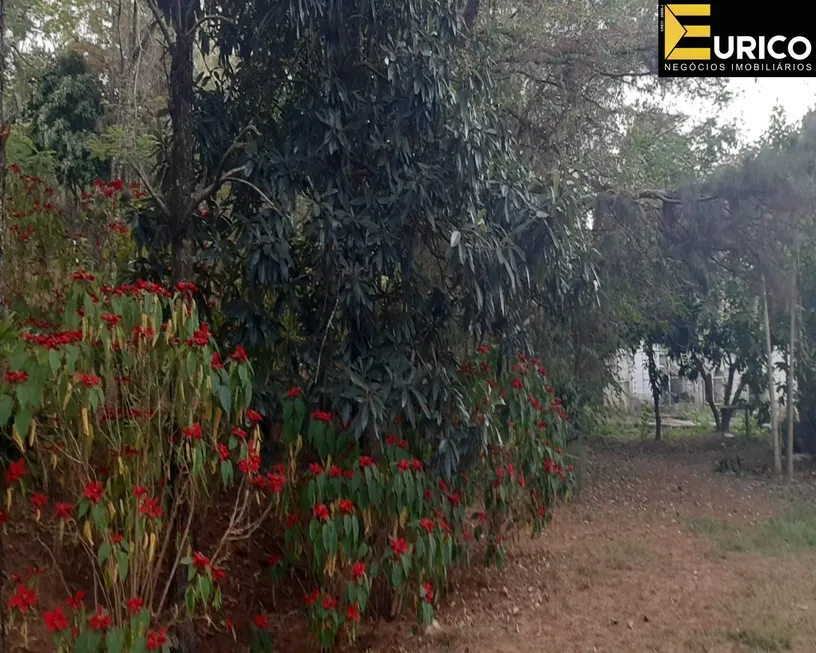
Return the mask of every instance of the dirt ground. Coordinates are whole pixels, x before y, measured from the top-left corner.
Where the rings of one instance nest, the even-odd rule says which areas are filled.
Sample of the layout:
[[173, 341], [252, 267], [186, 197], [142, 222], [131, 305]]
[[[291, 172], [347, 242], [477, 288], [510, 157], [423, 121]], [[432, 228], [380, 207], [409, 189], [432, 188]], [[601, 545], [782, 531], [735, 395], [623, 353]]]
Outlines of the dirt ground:
[[[502, 571], [484, 569], [478, 557], [471, 568], [454, 571], [451, 588], [438, 611], [438, 628], [418, 636], [410, 620], [367, 624], [355, 650], [389, 653], [739, 653], [787, 651], [810, 653], [816, 651], [816, 472], [801, 468], [792, 487], [769, 477], [767, 447], [719, 437], [684, 438], [662, 442], [590, 442], [587, 447], [586, 485], [572, 504], [561, 506], [545, 536], [533, 541], [523, 536], [508, 545], [508, 566]], [[276, 651], [304, 653], [309, 650], [307, 625], [298, 610], [302, 588], [282, 588], [276, 596], [259, 575], [268, 551], [259, 546], [235, 552], [228, 574], [235, 585], [225, 594], [239, 598], [226, 606], [241, 633], [260, 606], [273, 612], [275, 605], [293, 607], [293, 612], [272, 614]], [[202, 624], [201, 653], [249, 650]], [[43, 556], [12, 535], [6, 562], [19, 569]], [[36, 626], [26, 647], [12, 646], [12, 651], [51, 651], [48, 635]], [[746, 474], [714, 473], [718, 461], [740, 455]], [[52, 579], [57, 597], [62, 583]]]
[[[564, 653], [730, 653], [758, 651], [816, 652], [816, 478], [811, 470], [799, 470], [792, 488], [768, 478], [766, 450], [746, 445], [740, 440], [711, 437], [671, 442], [596, 444], [588, 446], [588, 481], [579, 498], [570, 506], [562, 507], [547, 534], [537, 541], [519, 540], [508, 553], [508, 566], [503, 572], [470, 570], [461, 576], [440, 613], [440, 629], [434, 634], [412, 639], [408, 626], [372, 644], [371, 650], [440, 653], [518, 653], [550, 651]], [[740, 476], [713, 472], [719, 459], [740, 455], [749, 473]]]

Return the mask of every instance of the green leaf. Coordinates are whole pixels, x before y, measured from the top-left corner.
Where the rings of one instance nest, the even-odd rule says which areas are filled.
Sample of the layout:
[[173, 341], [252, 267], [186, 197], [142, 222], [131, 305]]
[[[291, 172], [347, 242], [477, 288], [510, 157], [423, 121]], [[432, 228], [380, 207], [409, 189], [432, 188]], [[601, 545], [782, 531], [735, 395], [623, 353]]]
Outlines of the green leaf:
[[98, 563], [100, 567], [103, 566], [106, 561], [109, 557], [111, 552], [111, 546], [110, 542], [106, 541], [102, 543], [98, 552]]
[[55, 349], [49, 350], [49, 361], [51, 368], [52, 372], [56, 374], [59, 369], [60, 369], [62, 361], [62, 351]]
[[123, 583], [126, 581], [129, 571], [129, 558], [128, 554], [124, 551], [119, 551], [117, 554], [117, 558], [119, 570], [119, 577], [121, 582]]
[[20, 437], [24, 439], [27, 437], [30, 428], [31, 416], [27, 409], [19, 409], [15, 417], [14, 426]]
[[96, 631], [90, 629], [86, 629], [78, 636], [74, 646], [74, 653], [96, 653], [102, 640], [102, 635]]
[[114, 628], [107, 633], [106, 640], [107, 653], [122, 653], [124, 645], [124, 639], [122, 631], [118, 628]]
[[10, 419], [13, 408], [13, 398], [4, 394], [0, 396], [0, 428], [4, 428]]
[[225, 385], [221, 385], [218, 390], [219, 399], [223, 409], [228, 416], [231, 410], [232, 403], [232, 399], [229, 387]]
[[231, 482], [233, 475], [233, 468], [231, 460], [222, 460], [220, 465], [222, 480], [225, 486], [229, 486]]

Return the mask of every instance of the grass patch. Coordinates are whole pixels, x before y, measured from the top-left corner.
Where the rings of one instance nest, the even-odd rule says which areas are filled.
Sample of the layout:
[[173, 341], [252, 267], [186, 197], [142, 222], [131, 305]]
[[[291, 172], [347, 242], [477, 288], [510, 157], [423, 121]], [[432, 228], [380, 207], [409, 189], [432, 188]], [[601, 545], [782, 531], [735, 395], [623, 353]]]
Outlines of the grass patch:
[[779, 517], [753, 524], [737, 524], [728, 520], [705, 518], [694, 520], [691, 524], [691, 528], [694, 532], [711, 537], [722, 547], [728, 551], [743, 552], [753, 551], [768, 555], [777, 555], [800, 552], [816, 548], [816, 514], [795, 514], [783, 517]]
[[770, 653], [774, 653], [792, 650], [792, 642], [791, 638], [788, 634], [775, 631], [776, 630], [752, 629], [729, 633], [728, 637], [731, 641], [751, 650]]

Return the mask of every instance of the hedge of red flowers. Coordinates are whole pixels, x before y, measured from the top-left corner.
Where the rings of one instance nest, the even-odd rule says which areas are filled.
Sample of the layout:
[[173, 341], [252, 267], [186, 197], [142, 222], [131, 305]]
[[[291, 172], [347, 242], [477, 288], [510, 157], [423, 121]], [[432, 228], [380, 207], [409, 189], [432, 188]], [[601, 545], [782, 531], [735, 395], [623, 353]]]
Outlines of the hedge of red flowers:
[[[254, 614], [246, 632], [238, 632], [223, 606], [233, 543], [266, 531], [280, 534], [268, 541], [267, 575], [271, 583], [287, 583], [294, 577], [307, 585], [301, 606], [323, 650], [356, 638], [366, 613], [412, 611], [421, 624], [431, 623], [452, 565], [471, 562], [475, 544], [484, 540], [488, 565], [504, 563], [506, 540], [519, 528], [540, 532], [574, 479], [564, 456], [569, 419], [539, 360], [519, 357], [501, 378], [495, 377], [497, 351], [485, 343], [460, 367], [461, 388], [470, 401], [470, 413], [461, 423], [479, 442], [480, 454], [448, 480], [440, 478], [432, 465], [434, 452], [397, 419], [379, 445], [363, 450], [331, 412], [310, 409], [301, 387], [293, 386], [282, 396], [282, 423], [271, 428], [252, 406], [253, 368], [246, 350], [219, 351], [192, 298], [198, 289], [187, 281], [169, 289], [147, 281], [115, 286], [104, 283], [113, 267], [97, 264], [68, 273], [70, 284], [18, 297], [10, 321], [13, 337], [0, 343], [0, 431], [8, 434], [17, 451], [5, 465], [6, 509], [0, 512], [0, 524], [31, 516], [59, 561], [68, 548], [85, 553], [84, 572], [94, 581], [56, 602], [37, 593], [40, 570], [16, 575], [7, 613], [10, 627], [26, 640], [30, 619], [41, 620], [59, 652], [170, 651], [180, 611], [207, 618], [207, 623], [249, 643], [251, 651], [271, 651], [272, 641], [267, 613]], [[88, 210], [111, 216], [120, 194], [139, 189], [101, 181], [83, 198]], [[40, 181], [18, 173], [21, 194], [34, 213], [14, 217], [19, 228], [51, 208], [33, 204], [32, 193], [48, 194]], [[222, 514], [212, 541], [191, 540], [194, 514]], [[274, 433], [276, 460], [266, 463], [260, 454], [265, 433]], [[176, 604], [175, 580], [186, 579], [181, 606]]]

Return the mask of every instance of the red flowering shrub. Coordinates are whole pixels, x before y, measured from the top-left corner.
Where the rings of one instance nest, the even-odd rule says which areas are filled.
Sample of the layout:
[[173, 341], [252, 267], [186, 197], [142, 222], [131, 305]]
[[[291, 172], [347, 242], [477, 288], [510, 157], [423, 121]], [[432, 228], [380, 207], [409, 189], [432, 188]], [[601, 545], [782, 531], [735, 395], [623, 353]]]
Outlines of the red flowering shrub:
[[[9, 604], [12, 620], [21, 620], [20, 633], [39, 608], [58, 651], [144, 650], [169, 652], [174, 643], [173, 626], [151, 624], [151, 615], [167, 614], [177, 569], [186, 571], [185, 605], [176, 607], [210, 618], [221, 609], [231, 540], [248, 538], [263, 525], [283, 534], [268, 559], [269, 579], [280, 583], [293, 573], [316, 580], [303, 601], [321, 648], [331, 649], [341, 635], [354, 641], [362, 618], [385, 597], [391, 610], [411, 606], [422, 624], [430, 623], [452, 564], [469, 561], [473, 544], [485, 540], [488, 564], [503, 564], [505, 539], [521, 526], [540, 532], [574, 479], [563, 455], [569, 419], [537, 359], [520, 358], [503, 379], [492, 378], [494, 351], [485, 344], [461, 368], [462, 385], [471, 400], [470, 415], [461, 426], [481, 439], [482, 456], [447, 480], [435, 476], [429, 451], [397, 420], [378, 452], [364, 451], [339, 428], [331, 411], [308, 409], [305, 393], [296, 385], [284, 393], [279, 460], [265, 465], [261, 457], [261, 425], [271, 417], [250, 408], [253, 377], [249, 356], [241, 347], [220, 355], [192, 300], [199, 289], [184, 281], [171, 291], [146, 281], [115, 287], [103, 285], [95, 272], [79, 270], [71, 276], [73, 283], [36, 319], [23, 310], [15, 323], [18, 338], [0, 354], [0, 428], [8, 428], [19, 452], [5, 470], [9, 517], [33, 512], [39, 528], [50, 529], [57, 547], [69, 541], [84, 547], [99, 603], [86, 609], [81, 595], [68, 598], [63, 606], [39, 606], [34, 577], [19, 584]], [[185, 550], [191, 515], [229, 494], [232, 507], [211, 550]], [[250, 621], [252, 651], [271, 651], [269, 624], [265, 611]], [[89, 209], [107, 206], [123, 189], [101, 183], [87, 199]], [[65, 479], [64, 495], [49, 497], [43, 473]], [[218, 621], [232, 631], [232, 622], [224, 615]]]
[[[251, 367], [239, 357], [229, 359], [221, 369], [212, 370], [213, 344], [200, 338], [192, 347], [186, 341], [207, 328], [199, 323], [195, 305], [148, 282], [114, 288], [99, 286], [82, 273], [65, 294], [65, 309], [48, 333], [76, 333], [76, 337], [57, 340], [42, 339], [30, 322], [18, 323], [18, 338], [0, 354], [17, 374], [0, 376], [0, 428], [9, 428], [21, 456], [6, 467], [5, 482], [10, 512], [35, 509], [39, 526], [53, 531], [57, 548], [70, 542], [83, 544], [98, 587], [99, 604], [88, 613], [78, 599], [42, 614], [58, 651], [137, 650], [170, 650], [172, 635], [163, 630], [150, 629], [150, 614], [160, 614], [170, 601], [170, 582], [175, 566], [190, 565], [186, 604], [190, 612], [220, 610], [225, 544], [252, 528], [279, 505], [286, 479], [261, 477], [253, 461], [261, 433], [246, 417], [251, 394]], [[186, 559], [174, 543], [184, 532], [184, 523], [177, 518], [180, 504], [191, 514], [199, 497], [237, 485], [240, 489], [233, 514], [215, 550]], [[30, 619], [37, 606], [34, 585], [20, 585], [10, 604], [12, 618]], [[65, 494], [48, 511], [49, 496], [37, 488], [50, 486], [30, 470], [43, 470], [65, 480]], [[128, 336], [136, 330], [153, 335], [136, 339]], [[236, 438], [232, 429], [247, 428], [244, 438]], [[266, 507], [257, 507], [258, 495]]]

